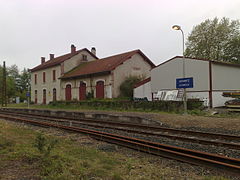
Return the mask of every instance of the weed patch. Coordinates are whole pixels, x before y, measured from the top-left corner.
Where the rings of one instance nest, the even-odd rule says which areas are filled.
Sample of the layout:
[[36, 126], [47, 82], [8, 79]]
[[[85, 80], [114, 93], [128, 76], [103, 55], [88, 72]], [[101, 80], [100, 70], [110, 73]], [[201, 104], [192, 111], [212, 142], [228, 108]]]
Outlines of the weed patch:
[[[32, 179], [55, 180], [80, 180], [97, 179], [116, 180], [131, 179], [129, 180], [146, 179], [156, 180], [163, 179], [169, 179], [169, 177], [173, 179], [199, 179], [214, 180], [222, 178], [220, 177], [208, 177], [200, 176], [192, 173], [186, 175], [174, 169], [157, 164], [153, 164], [147, 159], [139, 159], [133, 156], [130, 158], [121, 153], [115, 152], [107, 152], [96, 148], [98, 147], [91, 147], [80, 145], [80, 143], [75, 143], [79, 140], [74, 141], [69, 137], [57, 137], [33, 131], [21, 126], [11, 125], [0, 121], [0, 179], [8, 179], [10, 176], [13, 179]], [[220, 180], [227, 180], [223, 178]]]

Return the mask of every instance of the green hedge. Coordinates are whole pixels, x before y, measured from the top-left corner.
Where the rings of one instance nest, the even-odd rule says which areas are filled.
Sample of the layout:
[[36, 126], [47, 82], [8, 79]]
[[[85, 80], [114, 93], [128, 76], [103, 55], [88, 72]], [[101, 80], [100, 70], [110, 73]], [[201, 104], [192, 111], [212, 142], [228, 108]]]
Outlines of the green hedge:
[[[160, 111], [175, 112], [179, 112], [183, 110], [183, 102], [179, 101], [141, 101], [121, 100], [101, 100], [93, 99], [95, 100], [79, 101], [63, 101], [51, 102], [50, 105], [55, 106], [66, 106], [64, 105], [77, 107], [81, 108], [82, 107], [89, 107], [93, 109], [102, 109], [123, 110], [134, 110], [155, 111]], [[188, 110], [201, 109], [203, 108], [203, 102], [201, 101], [188, 101]]]

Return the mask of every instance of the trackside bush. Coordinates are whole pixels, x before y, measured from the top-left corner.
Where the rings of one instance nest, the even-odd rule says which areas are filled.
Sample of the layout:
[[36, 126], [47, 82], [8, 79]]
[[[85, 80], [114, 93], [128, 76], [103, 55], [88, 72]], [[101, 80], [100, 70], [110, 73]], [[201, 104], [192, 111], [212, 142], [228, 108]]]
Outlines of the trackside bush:
[[[183, 103], [180, 101], [132, 101], [127, 99], [125, 100], [115, 100], [113, 99], [109, 100], [109, 99], [105, 100], [105, 99], [101, 100], [95, 99], [91, 99], [93, 100], [85, 101], [59, 101], [54, 103], [54, 106], [59, 106], [72, 105], [72, 106], [81, 108], [82, 107], [96, 109], [101, 109], [122, 110], [134, 110], [155, 111], [160, 111], [175, 112], [179, 112], [183, 110]], [[188, 101], [188, 110], [201, 109], [203, 109], [203, 102], [201, 101]]]

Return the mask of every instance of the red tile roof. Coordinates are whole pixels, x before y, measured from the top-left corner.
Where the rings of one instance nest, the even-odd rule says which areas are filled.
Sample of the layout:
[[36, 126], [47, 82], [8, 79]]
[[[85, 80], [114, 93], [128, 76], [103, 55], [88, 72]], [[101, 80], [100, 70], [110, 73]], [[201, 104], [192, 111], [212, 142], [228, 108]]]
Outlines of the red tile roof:
[[136, 88], [142, 85], [151, 81], [151, 77], [148, 78], [143, 80], [139, 82], [134, 85], [134, 88]]
[[51, 60], [49, 60], [44, 63], [37, 66], [30, 70], [32, 72], [44, 69], [55, 66], [60, 64], [66, 60], [69, 59], [74, 56], [78, 54], [83, 51], [88, 51], [88, 53], [89, 53], [94, 57], [97, 59], [98, 59], [97, 57], [86, 48], [81, 49], [79, 50], [74, 53], [70, 53], [57, 57], [56, 57]]
[[135, 50], [133, 51], [132, 51], [116, 55], [93, 61], [87, 62], [81, 64], [77, 67], [70, 71], [64, 74], [61, 78], [61, 79], [70, 78], [76, 77], [89, 75], [92, 74], [96, 74], [105, 72], [109, 72], [113, 70], [125, 61], [129, 59], [134, 55], [138, 53], [144, 58], [144, 59], [152, 68], [156, 66], [151, 62], [151, 60], [144, 55], [140, 50]]

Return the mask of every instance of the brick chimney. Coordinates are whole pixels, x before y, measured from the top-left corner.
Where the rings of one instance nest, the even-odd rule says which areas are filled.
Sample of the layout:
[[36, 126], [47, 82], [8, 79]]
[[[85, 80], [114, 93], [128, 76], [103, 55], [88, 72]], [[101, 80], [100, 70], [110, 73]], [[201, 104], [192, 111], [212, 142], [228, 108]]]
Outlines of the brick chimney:
[[45, 57], [41, 57], [41, 64], [45, 63]]
[[96, 48], [94, 47], [91, 48], [91, 53], [95, 55], [96, 57]]
[[72, 43], [71, 48], [71, 52], [72, 54], [76, 52], [76, 48]]
[[54, 54], [50, 54], [50, 60], [54, 59]]

